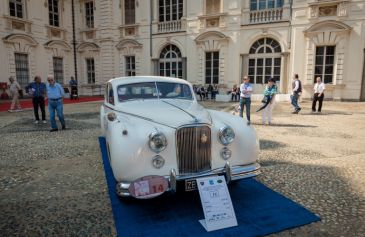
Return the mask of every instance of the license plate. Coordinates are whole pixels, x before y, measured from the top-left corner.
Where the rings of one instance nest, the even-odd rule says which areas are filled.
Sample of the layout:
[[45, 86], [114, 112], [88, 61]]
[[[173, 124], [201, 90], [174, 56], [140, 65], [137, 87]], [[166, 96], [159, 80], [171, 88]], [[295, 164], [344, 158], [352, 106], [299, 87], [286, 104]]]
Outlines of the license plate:
[[191, 179], [189, 180], [185, 180], [185, 191], [192, 191], [197, 190], [197, 184], [196, 179]]
[[168, 183], [166, 179], [164, 178], [165, 177], [152, 175], [153, 176], [146, 176], [138, 179], [132, 182], [129, 188], [129, 191], [132, 196], [139, 199], [147, 199], [155, 197], [160, 195], [166, 191], [168, 187]]

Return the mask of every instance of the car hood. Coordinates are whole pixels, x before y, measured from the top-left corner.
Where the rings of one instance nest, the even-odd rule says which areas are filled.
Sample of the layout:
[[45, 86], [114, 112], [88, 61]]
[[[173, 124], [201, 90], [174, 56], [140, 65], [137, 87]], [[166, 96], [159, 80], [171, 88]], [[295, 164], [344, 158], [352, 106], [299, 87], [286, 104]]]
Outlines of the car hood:
[[177, 99], [167, 99], [165, 100], [142, 100], [125, 102], [120, 104], [117, 108], [120, 112], [133, 116], [137, 116], [137, 117], [165, 125], [176, 128], [182, 125], [188, 124], [199, 123], [211, 124], [212, 123], [210, 115], [207, 110], [196, 102], [192, 101]]

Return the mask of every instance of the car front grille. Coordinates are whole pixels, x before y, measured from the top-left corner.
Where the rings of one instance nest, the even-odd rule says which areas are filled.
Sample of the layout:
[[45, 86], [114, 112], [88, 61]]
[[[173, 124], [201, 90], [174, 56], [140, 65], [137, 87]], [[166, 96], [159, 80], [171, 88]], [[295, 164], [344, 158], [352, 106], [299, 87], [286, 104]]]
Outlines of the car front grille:
[[177, 160], [178, 164], [179, 174], [188, 174], [206, 171], [211, 169], [211, 129], [207, 126], [197, 126], [193, 127], [185, 127], [178, 129], [177, 134]]

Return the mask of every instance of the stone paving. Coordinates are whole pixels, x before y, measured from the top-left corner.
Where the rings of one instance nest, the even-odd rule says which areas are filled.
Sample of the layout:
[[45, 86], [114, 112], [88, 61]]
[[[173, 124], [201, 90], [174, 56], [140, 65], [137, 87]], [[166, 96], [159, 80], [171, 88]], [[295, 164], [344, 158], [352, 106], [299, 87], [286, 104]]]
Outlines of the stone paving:
[[[97, 139], [100, 133], [98, 112], [100, 104], [96, 102], [73, 105], [65, 105], [65, 113], [68, 130], [49, 134], [49, 124], [33, 124], [32, 110], [16, 113], [0, 113], [0, 132], [2, 136], [0, 143], [0, 214], [0, 236], [112, 236], [116, 235]], [[365, 103], [355, 103], [325, 102], [322, 115], [309, 113], [310, 102], [302, 103], [303, 111], [298, 115], [290, 114], [290, 104], [284, 101], [275, 106], [273, 125], [269, 126], [260, 125], [260, 113], [252, 113], [252, 120], [260, 139], [260, 161], [263, 173], [257, 179], [276, 191], [285, 195], [320, 216], [322, 220], [316, 223], [278, 233], [271, 236], [365, 236]], [[237, 103], [218, 103], [210, 101], [202, 101], [205, 107], [233, 113]], [[259, 106], [255, 103], [252, 110]]]

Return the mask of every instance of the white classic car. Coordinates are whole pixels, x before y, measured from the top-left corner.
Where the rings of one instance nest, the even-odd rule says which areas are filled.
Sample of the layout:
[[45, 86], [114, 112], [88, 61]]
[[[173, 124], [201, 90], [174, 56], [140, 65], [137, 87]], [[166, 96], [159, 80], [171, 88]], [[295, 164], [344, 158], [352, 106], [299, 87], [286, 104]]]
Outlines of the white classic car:
[[117, 194], [122, 197], [132, 196], [141, 199], [152, 198], [158, 196], [167, 191], [183, 190], [188, 191], [197, 189], [196, 179], [200, 177], [219, 175], [224, 175], [228, 184], [232, 181], [255, 176], [259, 174], [260, 166], [257, 162], [259, 146], [255, 131], [252, 126], [248, 126], [242, 118], [223, 112], [206, 109], [198, 104], [191, 84], [185, 80], [165, 77], [139, 76], [116, 78], [107, 82], [105, 100], [100, 110], [101, 126], [102, 132], [106, 139], [109, 160], [117, 183], [116, 188]]

